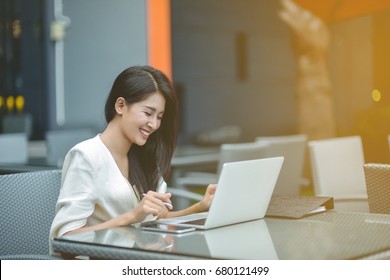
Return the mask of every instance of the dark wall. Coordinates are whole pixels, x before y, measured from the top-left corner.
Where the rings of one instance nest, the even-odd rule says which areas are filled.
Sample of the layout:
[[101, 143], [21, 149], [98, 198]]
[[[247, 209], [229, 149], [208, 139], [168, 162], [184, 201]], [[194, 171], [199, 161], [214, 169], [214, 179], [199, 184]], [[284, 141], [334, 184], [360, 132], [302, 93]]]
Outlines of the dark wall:
[[0, 57], [1, 65], [0, 84], [0, 95], [5, 100], [11, 96], [23, 96], [25, 100], [25, 104], [22, 112], [18, 112], [15, 107], [12, 109], [6, 109], [5, 104], [0, 108], [3, 116], [8, 115], [17, 115], [22, 113], [26, 113], [32, 116], [33, 125], [31, 138], [34, 139], [42, 138], [43, 133], [47, 127], [47, 97], [45, 65], [45, 50], [44, 46], [46, 38], [44, 33], [45, 4], [43, 0], [33, 0], [29, 1], [17, 0], [0, 0], [1, 25], [0, 32]]

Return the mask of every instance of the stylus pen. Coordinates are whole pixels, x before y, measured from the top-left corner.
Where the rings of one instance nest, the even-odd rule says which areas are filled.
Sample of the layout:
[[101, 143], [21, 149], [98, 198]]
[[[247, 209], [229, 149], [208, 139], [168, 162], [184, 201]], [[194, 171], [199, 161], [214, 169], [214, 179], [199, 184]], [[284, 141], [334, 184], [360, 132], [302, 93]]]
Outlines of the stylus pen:
[[[163, 202], [166, 207], [170, 209], [174, 209], [173, 208], [172, 204], [165, 202]], [[143, 194], [143, 196], [146, 196], [146, 194]]]

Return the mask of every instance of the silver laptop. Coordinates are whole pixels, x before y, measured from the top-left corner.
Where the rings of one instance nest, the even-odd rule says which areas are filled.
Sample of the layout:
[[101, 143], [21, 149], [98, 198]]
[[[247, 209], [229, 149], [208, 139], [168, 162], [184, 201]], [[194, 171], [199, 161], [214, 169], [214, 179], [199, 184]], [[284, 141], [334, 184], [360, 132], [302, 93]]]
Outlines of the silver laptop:
[[261, 159], [224, 163], [218, 182], [217, 189], [211, 206], [208, 212], [188, 215], [172, 218], [156, 220], [159, 223], [186, 226], [198, 229], [209, 229], [263, 218], [266, 212], [278, 178], [284, 159], [284, 157], [274, 157]]

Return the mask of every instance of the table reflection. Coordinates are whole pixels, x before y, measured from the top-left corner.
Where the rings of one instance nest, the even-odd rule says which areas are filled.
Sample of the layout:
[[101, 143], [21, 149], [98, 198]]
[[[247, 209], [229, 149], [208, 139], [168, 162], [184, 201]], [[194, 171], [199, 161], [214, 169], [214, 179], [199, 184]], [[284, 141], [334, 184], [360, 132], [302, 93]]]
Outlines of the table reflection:
[[115, 228], [103, 230], [95, 231], [90, 231], [69, 235], [64, 236], [63, 239], [72, 240], [76, 240], [83, 243], [102, 244], [106, 244], [112, 246], [118, 247], [133, 248], [138, 248], [146, 250], [159, 251], [171, 251], [173, 247], [174, 240], [169, 236], [165, 236], [161, 234], [154, 234], [149, 232], [143, 231], [137, 228], [133, 227], [123, 227], [119, 228]]
[[116, 228], [91, 232], [86, 232], [64, 236], [62, 239], [98, 245], [107, 245], [115, 247], [138, 249], [149, 251], [168, 252], [186, 255], [197, 256], [203, 258], [232, 259], [278, 259], [277, 255], [265, 221], [263, 220], [255, 221], [228, 226], [205, 231], [198, 231], [182, 234], [172, 234], [144, 231], [136, 227], [130, 227]]

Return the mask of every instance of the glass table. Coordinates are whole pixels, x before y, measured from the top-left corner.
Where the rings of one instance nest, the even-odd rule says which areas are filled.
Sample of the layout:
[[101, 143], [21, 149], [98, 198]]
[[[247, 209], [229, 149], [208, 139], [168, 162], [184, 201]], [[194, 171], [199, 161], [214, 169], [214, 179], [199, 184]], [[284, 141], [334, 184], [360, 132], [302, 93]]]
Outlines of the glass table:
[[272, 260], [276, 259], [285, 260], [330, 260], [353, 259], [390, 259], [390, 215], [363, 213], [349, 213], [328, 211], [323, 213], [305, 217], [300, 219], [266, 218], [259, 220], [222, 227], [204, 231], [198, 231], [179, 235], [175, 234], [157, 233], [145, 231], [133, 226], [69, 235], [53, 239], [53, 249], [65, 257], [86, 256], [92, 259], [255, 259]]

